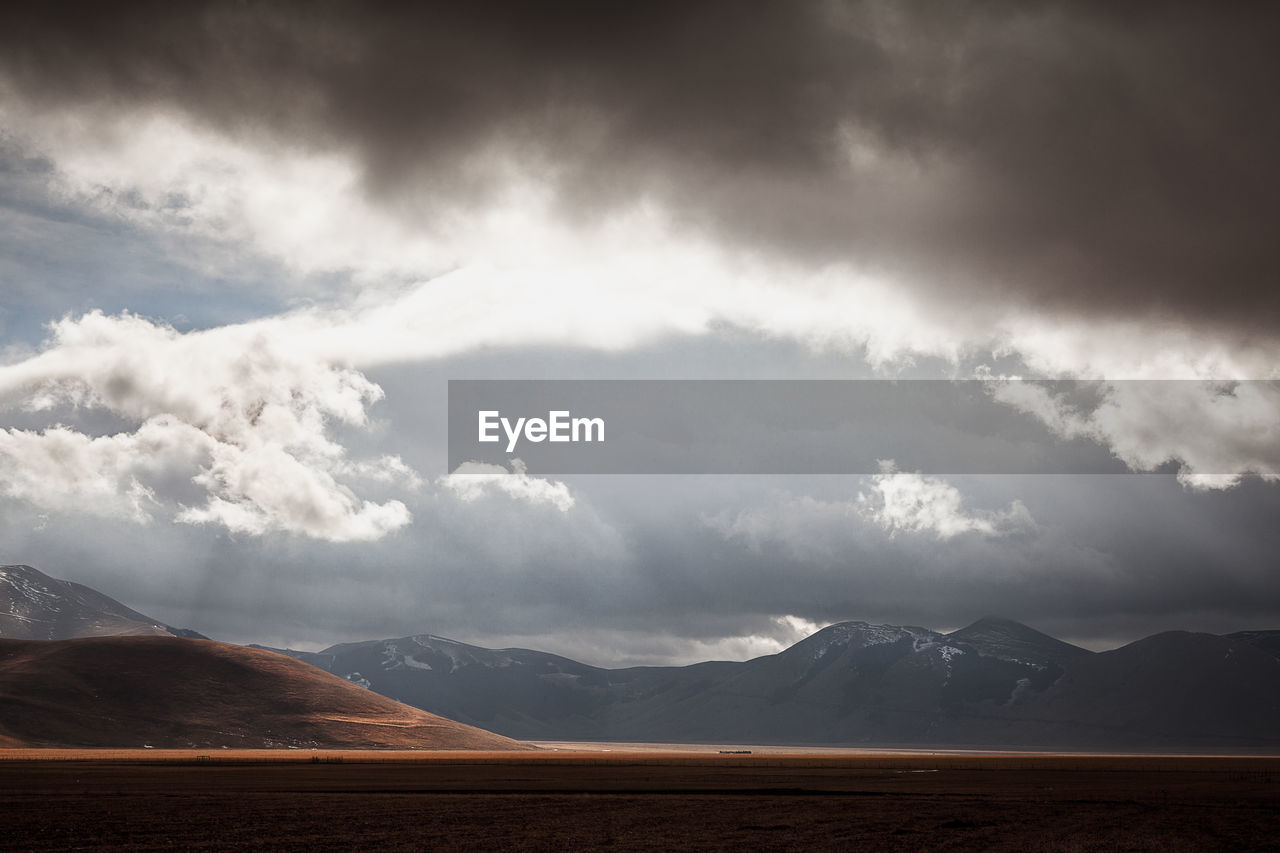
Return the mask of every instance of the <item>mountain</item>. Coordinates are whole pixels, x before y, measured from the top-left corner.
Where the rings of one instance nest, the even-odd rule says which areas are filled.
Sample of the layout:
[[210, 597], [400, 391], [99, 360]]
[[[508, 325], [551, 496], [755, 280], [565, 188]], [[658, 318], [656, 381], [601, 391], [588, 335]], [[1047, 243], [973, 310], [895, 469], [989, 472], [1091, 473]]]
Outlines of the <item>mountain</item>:
[[401, 704], [291, 658], [265, 651], [206, 640], [152, 636], [129, 636], [50, 641], [0, 640], [0, 744], [38, 746], [203, 748], [208, 747], [403, 748], [504, 750], [528, 748], [521, 743]]
[[1280, 659], [1250, 643], [1228, 636], [1174, 631], [1155, 635], [1114, 650], [1094, 654], [1072, 666], [1057, 682], [1026, 704], [1026, 718], [1040, 728], [1057, 726], [1065, 740], [1110, 745], [1205, 747], [1266, 745], [1280, 749]]
[[946, 635], [949, 640], [967, 645], [984, 655], [1006, 660], [1026, 662], [1041, 666], [1065, 667], [1078, 660], [1091, 654], [1086, 650], [1057, 639], [1015, 621], [994, 616], [987, 616], [970, 625]]
[[[833, 743], [941, 743], [970, 735], [957, 724], [972, 717], [998, 716], [1052, 684], [1063, 672], [1057, 665], [989, 654], [961, 640], [919, 627], [846, 622], [831, 626], [779, 653], [708, 672], [696, 690], [674, 690], [664, 687], [610, 709], [615, 724], [632, 736], [663, 737], [684, 730], [696, 739]], [[973, 732], [978, 740], [986, 740], [982, 732]]]
[[1250, 644], [1276, 657], [1280, 657], [1280, 630], [1252, 630], [1235, 632], [1224, 636], [1228, 639]]
[[173, 636], [199, 638], [204, 636], [193, 631], [171, 627], [131, 609], [111, 598], [83, 585], [50, 577], [27, 565], [0, 565], [0, 638], [36, 640], [60, 640], [82, 637], [129, 635]]
[[431, 635], [335, 645], [319, 653], [271, 649], [306, 662], [389, 697], [467, 723], [524, 737], [560, 730], [550, 720], [580, 720], [585, 725], [610, 699], [609, 671], [543, 652], [521, 649], [490, 650]]
[[[710, 662], [683, 667], [639, 667], [609, 670], [526, 649], [489, 650], [430, 635], [338, 645], [317, 653], [285, 652], [385, 695], [467, 723], [526, 738], [590, 738], [632, 740], [772, 740], [810, 742], [901, 741], [930, 737], [939, 723], [971, 706], [1016, 704], [1029, 694], [1047, 688], [1064, 670], [1055, 662], [1092, 654], [1012, 622], [985, 620], [951, 636], [920, 628], [849, 622], [830, 626], [778, 654], [743, 662]], [[978, 645], [957, 637], [972, 635]]]
[[919, 627], [847, 622], [825, 628], [780, 653], [744, 662], [708, 662], [682, 667], [597, 668], [554, 655], [523, 649], [490, 650], [430, 635], [338, 645], [317, 653], [287, 652], [377, 692], [457, 720], [521, 738], [661, 741], [915, 744], [1065, 748], [1206, 748], [1280, 745], [1280, 661], [1263, 649], [1269, 632], [1251, 632], [1252, 639], [1186, 634], [1159, 635], [1110, 652], [1092, 653], [1010, 620], [989, 616], [947, 635]]

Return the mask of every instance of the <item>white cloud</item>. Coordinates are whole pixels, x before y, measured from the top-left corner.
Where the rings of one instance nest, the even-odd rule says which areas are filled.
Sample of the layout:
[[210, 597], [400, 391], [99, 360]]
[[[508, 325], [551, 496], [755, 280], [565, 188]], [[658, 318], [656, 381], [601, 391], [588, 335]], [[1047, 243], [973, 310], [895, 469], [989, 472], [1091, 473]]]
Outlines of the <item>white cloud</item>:
[[892, 460], [880, 461], [881, 472], [871, 477], [871, 492], [860, 492], [855, 503], [859, 514], [875, 523], [892, 535], [898, 532], [918, 534], [928, 532], [941, 539], [948, 539], [966, 533], [997, 536], [1034, 526], [1034, 522], [1025, 506], [1019, 501], [1012, 502], [1007, 510], [999, 512], [982, 511], [968, 512], [963, 508], [963, 497], [958, 489], [941, 479], [914, 473], [899, 472]]
[[[8, 430], [0, 448], [6, 471], [6, 493], [46, 507], [122, 513], [138, 519], [148, 515], [143, 497], [154, 503], [156, 494], [145, 486], [146, 474], [183, 473], [208, 493], [206, 505], [180, 508], [178, 521], [222, 524], [232, 530], [252, 534], [278, 530], [338, 541], [377, 538], [410, 522], [409, 510], [399, 500], [376, 504], [360, 500], [336, 478], [345, 474], [393, 481], [416, 477], [396, 457], [351, 462], [344, 448], [326, 434], [330, 420], [359, 427], [367, 424], [366, 405], [382, 397], [382, 390], [353, 369], [298, 356], [285, 341], [252, 324], [181, 334], [168, 327], [128, 314], [112, 317], [95, 313], [55, 323], [51, 340], [40, 354], [0, 368], [0, 404], [38, 411], [74, 407], [102, 409], [138, 424], [136, 432], [93, 438], [62, 427], [41, 432]], [[131, 510], [111, 509], [122, 501]]]
[[420, 489], [424, 483], [421, 476], [404, 462], [399, 456], [385, 455], [375, 459], [359, 460], [340, 460], [333, 466], [333, 473], [347, 478], [388, 485], [396, 485], [412, 491]]
[[1185, 323], [1147, 319], [1084, 318], [1013, 309], [1008, 313], [995, 313], [990, 317], [998, 351], [1020, 356], [1034, 377], [1111, 380], [1238, 380], [1280, 378], [1280, 340], [1258, 336], [1235, 337], [1215, 328], [1201, 328]]
[[412, 271], [418, 275], [445, 270], [450, 262], [437, 240], [429, 239], [363, 199], [360, 184], [363, 177], [351, 158], [335, 153], [281, 149], [260, 140], [242, 140], [219, 136], [175, 116], [147, 111], [102, 113], [33, 111], [15, 99], [0, 99], [0, 124], [57, 164], [57, 191], [70, 200], [152, 230], [217, 239], [270, 256], [301, 274], [349, 269], [370, 279]]
[[850, 565], [880, 552], [879, 543], [912, 549], [931, 540], [954, 540], [995, 545], [1016, 534], [1040, 530], [1024, 503], [1015, 499], [1003, 510], [966, 509], [964, 497], [956, 487], [938, 478], [898, 471], [891, 461], [882, 463], [882, 472], [865, 479], [867, 487], [848, 500], [824, 500], [805, 495], [780, 494], [774, 502], [735, 511], [725, 510], [702, 520], [725, 539], [738, 542], [757, 553], [775, 549], [791, 560], [829, 565]]
[[20, 499], [42, 508], [127, 518], [137, 522], [147, 522], [157, 498], [144, 481], [172, 466], [193, 466], [206, 454], [211, 440], [198, 430], [164, 417], [148, 420], [134, 433], [92, 438], [64, 427], [55, 427], [39, 432], [12, 429], [0, 431], [0, 494]]
[[1092, 408], [1036, 382], [994, 381], [989, 387], [994, 398], [1039, 419], [1064, 438], [1087, 438], [1104, 444], [1131, 469], [1148, 472], [1170, 462], [1177, 463], [1179, 482], [1198, 490], [1226, 489], [1237, 485], [1246, 473], [1271, 481], [1280, 480], [1280, 382], [1238, 382], [1190, 381], [1155, 381], [1101, 382], [1091, 385], [1098, 399]]
[[258, 535], [276, 528], [334, 541], [375, 540], [410, 523], [411, 517], [406, 505], [395, 499], [382, 504], [362, 501], [319, 465], [302, 461], [277, 444], [245, 449], [234, 444], [220, 443], [213, 450], [211, 464], [193, 478], [212, 495], [204, 507], [186, 508], [176, 518], [187, 523], [219, 523], [232, 531]]
[[468, 462], [461, 465], [451, 474], [440, 477], [437, 482], [465, 502], [473, 502], [495, 492], [499, 492], [518, 500], [533, 504], [548, 504], [565, 513], [575, 505], [575, 499], [566, 484], [529, 475], [525, 463], [519, 459], [513, 459], [511, 471], [501, 466], [476, 462]]

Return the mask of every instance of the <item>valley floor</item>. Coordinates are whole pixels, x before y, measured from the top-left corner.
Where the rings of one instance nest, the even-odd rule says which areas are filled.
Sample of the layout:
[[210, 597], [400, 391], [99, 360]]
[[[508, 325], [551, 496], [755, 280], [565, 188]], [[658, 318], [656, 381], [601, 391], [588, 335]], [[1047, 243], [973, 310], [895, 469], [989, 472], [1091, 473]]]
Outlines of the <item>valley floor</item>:
[[0, 750], [0, 850], [106, 849], [421, 850], [705, 849], [1042, 850], [1226, 851], [1272, 849], [1280, 830], [1280, 758], [857, 752], [849, 750], [769, 751], [725, 755], [690, 747], [659, 750], [628, 745], [556, 745], [539, 753], [407, 753], [401, 752]]

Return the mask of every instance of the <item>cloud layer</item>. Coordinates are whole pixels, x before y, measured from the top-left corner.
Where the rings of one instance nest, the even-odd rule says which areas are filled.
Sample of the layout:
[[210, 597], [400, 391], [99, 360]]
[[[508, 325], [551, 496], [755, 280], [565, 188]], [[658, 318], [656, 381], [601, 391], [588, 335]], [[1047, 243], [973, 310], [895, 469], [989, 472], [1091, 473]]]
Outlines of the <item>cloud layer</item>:
[[585, 221], [644, 197], [678, 213], [681, 223], [812, 260], [856, 260], [955, 307], [1013, 302], [1049, 313], [1187, 321], [1272, 336], [1280, 306], [1272, 286], [1280, 267], [1268, 224], [1276, 220], [1280, 174], [1273, 161], [1280, 128], [1265, 107], [1278, 62], [1268, 40], [1278, 14], [1269, 6], [1204, 7], [1180, 3], [1139, 11], [1095, 4], [760, 3], [750, 16], [724, 1], [652, 5], [634, 10], [580, 4], [428, 3], [377, 11], [353, 2], [312, 7], [211, 2], [192, 7], [140, 2], [67, 13], [37, 5], [12, 16], [5, 31], [0, 70], [15, 97], [43, 114], [71, 110], [90, 122], [120, 112], [182, 115], [200, 129], [261, 147], [282, 145], [345, 158], [346, 166], [310, 177], [355, 188], [393, 220], [446, 223], [454, 206], [489, 207], [508, 190], [511, 163], [553, 189], [559, 214]]
[[[664, 316], [662, 286], [645, 292], [642, 278], [624, 278], [591, 291], [580, 282], [526, 270], [470, 269], [349, 307], [305, 309], [255, 321], [184, 333], [141, 316], [93, 313], [56, 322], [43, 349], [0, 368], [0, 405], [49, 420], [82, 410], [106, 412], [128, 428], [114, 433], [78, 431], [55, 422], [41, 430], [10, 428], [0, 434], [0, 490], [48, 509], [85, 511], [144, 520], [167, 504], [177, 522], [217, 524], [234, 533], [256, 535], [280, 530], [335, 541], [376, 540], [407, 525], [413, 518], [402, 497], [422, 486], [422, 477], [394, 453], [354, 459], [333, 427], [368, 429], [370, 408], [384, 393], [363, 371], [387, 364], [439, 359], [488, 346], [520, 347], [552, 342], [592, 349], [617, 349], [676, 331], [708, 333], [728, 318], [811, 343], [843, 335], [868, 347], [875, 330], [824, 313], [831, 300], [777, 297], [765, 275], [738, 284], [755, 288], [754, 301], [736, 304], [716, 287], [729, 278], [724, 266], [708, 264], [702, 304], [694, 303], [685, 319]], [[1079, 410], [1037, 384], [996, 380], [991, 385], [994, 399], [1036, 417], [1065, 439], [1086, 438], [1106, 446], [1133, 470], [1148, 471], [1173, 462], [1183, 483], [1196, 488], [1228, 488], [1250, 473], [1274, 481], [1280, 468], [1280, 397], [1273, 382], [1098, 382], [1105, 392], [1091, 410]], [[967, 532], [992, 534], [1019, 520], [1016, 506], [1003, 515], [966, 516], [955, 491], [929, 478], [886, 470], [860, 502], [860, 512], [890, 532], [928, 530], [944, 538]], [[568, 510], [574, 499], [563, 485], [532, 478], [521, 470], [461, 472], [438, 485], [469, 501], [494, 490]], [[581, 296], [567, 312], [545, 297], [565, 287]], [[401, 491], [376, 502], [358, 494], [368, 488]], [[630, 299], [634, 310], [609, 316], [608, 306]], [[888, 351], [899, 357], [919, 352], [899, 341]], [[155, 483], [166, 479], [179, 485], [158, 498]], [[593, 315], [615, 318], [592, 326]], [[528, 276], [546, 285], [532, 290]]]

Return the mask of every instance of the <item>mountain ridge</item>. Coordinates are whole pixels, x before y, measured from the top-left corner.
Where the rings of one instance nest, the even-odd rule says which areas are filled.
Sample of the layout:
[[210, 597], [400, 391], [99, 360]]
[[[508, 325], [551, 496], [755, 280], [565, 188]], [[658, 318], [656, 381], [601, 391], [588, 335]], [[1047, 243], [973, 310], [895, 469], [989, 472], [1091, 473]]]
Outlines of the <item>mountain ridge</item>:
[[[512, 736], [535, 739], [935, 744], [1086, 748], [1158, 748], [1231, 746], [1246, 743], [1280, 746], [1280, 684], [1280, 661], [1262, 645], [1272, 640], [1271, 632], [1252, 632], [1257, 645], [1240, 637], [1168, 632], [1193, 638], [1175, 645], [1157, 635], [1107, 652], [1091, 652], [1007, 618], [988, 616], [947, 634], [920, 627], [849, 621], [833, 624], [774, 654], [743, 661], [708, 661], [681, 667], [644, 666], [609, 669], [530, 649], [487, 649], [428, 634], [334, 645], [319, 653], [281, 651], [321, 665], [354, 682], [419, 707]], [[1218, 678], [1213, 656], [1236, 649], [1245, 669]], [[1113, 670], [1127, 672], [1134, 686], [1116, 689], [1113, 714], [1096, 712], [1107, 705]], [[1164, 662], [1154, 676], [1148, 646], [1162, 654], [1195, 659], [1195, 668], [1176, 661]], [[1274, 716], [1234, 711], [1230, 699], [1275, 710]], [[1196, 683], [1216, 683], [1214, 700], [1194, 701]], [[1135, 720], [1161, 720], [1147, 731]]]
[[[846, 621], [830, 625], [776, 653], [744, 661], [707, 661], [685, 666], [598, 667], [532, 648], [489, 649], [429, 633], [335, 644], [319, 652], [245, 647], [280, 653], [378, 695], [460, 723], [520, 739], [952, 745], [1063, 748], [1217, 748], [1252, 744], [1280, 748], [1280, 631], [1254, 630], [1222, 635], [1167, 631], [1103, 653], [1085, 650], [1003, 616], [986, 616], [947, 634], [918, 626]], [[84, 586], [53, 580], [27, 567], [4, 567], [4, 581], [19, 591], [28, 633], [151, 633], [161, 637], [176, 631]]]
[[208, 639], [194, 630], [173, 627], [147, 616], [92, 588], [75, 582], [54, 578], [26, 564], [0, 565], [0, 638], [36, 640], [63, 640], [83, 637], [140, 635], [167, 636]]

